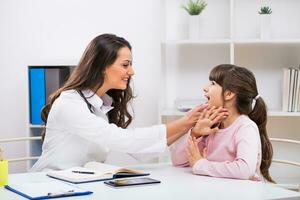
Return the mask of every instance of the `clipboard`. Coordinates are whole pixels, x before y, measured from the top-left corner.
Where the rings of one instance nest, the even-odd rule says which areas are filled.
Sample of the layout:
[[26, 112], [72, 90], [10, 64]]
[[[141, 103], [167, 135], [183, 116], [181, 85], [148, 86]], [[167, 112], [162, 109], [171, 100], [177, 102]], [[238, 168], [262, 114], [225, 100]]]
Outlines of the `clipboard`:
[[88, 191], [74, 185], [58, 181], [50, 181], [46, 182], [31, 182], [23, 183], [11, 184], [4, 186], [6, 189], [11, 191], [15, 193], [28, 199], [34, 200], [38, 200], [56, 198], [64, 197], [77, 196], [89, 195], [93, 193], [92, 191]]

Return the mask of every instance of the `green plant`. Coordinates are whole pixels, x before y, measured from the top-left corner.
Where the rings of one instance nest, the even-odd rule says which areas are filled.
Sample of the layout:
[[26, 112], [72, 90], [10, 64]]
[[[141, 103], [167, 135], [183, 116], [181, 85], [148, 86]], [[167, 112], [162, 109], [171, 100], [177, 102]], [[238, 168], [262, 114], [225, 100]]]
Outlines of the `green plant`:
[[271, 14], [272, 12], [271, 8], [268, 6], [262, 6], [258, 12], [260, 14]]
[[195, 1], [191, 0], [186, 4], [188, 5], [183, 5], [182, 8], [186, 10], [190, 15], [198, 15], [204, 10], [207, 5], [207, 3], [203, 0], [197, 0]]

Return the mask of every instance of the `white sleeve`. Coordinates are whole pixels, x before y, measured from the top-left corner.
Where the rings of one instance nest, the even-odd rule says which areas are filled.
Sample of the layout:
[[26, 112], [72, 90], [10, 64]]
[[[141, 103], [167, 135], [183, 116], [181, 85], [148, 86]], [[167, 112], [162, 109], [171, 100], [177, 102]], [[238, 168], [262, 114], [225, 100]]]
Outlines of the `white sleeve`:
[[[98, 144], [111, 150], [127, 153], [157, 153], [164, 152], [167, 147], [166, 129], [165, 125], [157, 125], [145, 128], [125, 129], [116, 126], [115, 124], [109, 123], [101, 117], [97, 116], [89, 111], [85, 103], [79, 100], [70, 100], [68, 101], [64, 100], [64, 102], [58, 101], [54, 103], [51, 111], [51, 118], [52, 124], [52, 128], [55, 128], [54, 124], [69, 133], [78, 135], [84, 139]], [[51, 127], [49, 122], [46, 127]]]

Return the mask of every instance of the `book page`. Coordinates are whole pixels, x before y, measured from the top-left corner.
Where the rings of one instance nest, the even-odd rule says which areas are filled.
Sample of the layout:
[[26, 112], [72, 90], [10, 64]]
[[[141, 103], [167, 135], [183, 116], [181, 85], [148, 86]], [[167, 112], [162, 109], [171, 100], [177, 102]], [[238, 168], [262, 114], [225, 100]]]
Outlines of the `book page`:
[[94, 170], [98, 172], [107, 173], [113, 173], [113, 174], [122, 172], [125, 173], [133, 173], [135, 174], [144, 173], [143, 171], [139, 170], [129, 169], [107, 164], [98, 162], [89, 162], [84, 165], [85, 168]]
[[[66, 170], [52, 171], [51, 171], [46, 174], [49, 176], [55, 178], [72, 182], [76, 183], [83, 182], [105, 179], [110, 179], [114, 176], [113, 175], [112, 173], [107, 173], [95, 170], [82, 167], [74, 167]], [[75, 173], [78, 172], [90, 172], [93, 174], [87, 173]]]
[[102, 174], [108, 173], [112, 173], [112, 174], [116, 173], [116, 172], [119, 168], [119, 167], [111, 165], [98, 162], [89, 162], [85, 164], [84, 167], [85, 168], [96, 171], [99, 173], [104, 173]]

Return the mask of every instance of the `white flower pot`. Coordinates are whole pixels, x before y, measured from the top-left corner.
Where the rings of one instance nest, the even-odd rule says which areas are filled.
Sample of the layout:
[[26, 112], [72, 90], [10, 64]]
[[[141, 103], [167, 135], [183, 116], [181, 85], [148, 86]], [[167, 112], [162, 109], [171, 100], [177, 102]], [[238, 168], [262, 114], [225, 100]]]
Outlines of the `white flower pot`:
[[189, 39], [191, 40], [195, 40], [199, 39], [199, 23], [200, 19], [199, 17], [201, 16], [197, 15], [190, 15], [189, 18]]
[[260, 38], [263, 39], [269, 39], [271, 35], [271, 15], [269, 14], [261, 14], [260, 17]]

